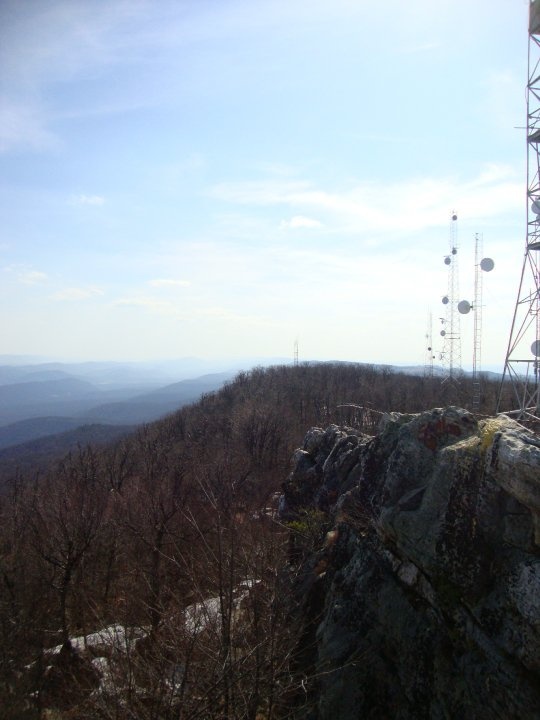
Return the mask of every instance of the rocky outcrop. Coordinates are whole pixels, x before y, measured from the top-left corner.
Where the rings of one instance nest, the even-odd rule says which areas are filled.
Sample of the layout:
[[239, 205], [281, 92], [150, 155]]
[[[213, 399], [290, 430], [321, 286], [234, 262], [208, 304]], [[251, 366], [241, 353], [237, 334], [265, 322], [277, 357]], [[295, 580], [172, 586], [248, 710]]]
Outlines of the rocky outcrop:
[[[349, 428], [311, 429], [294, 458], [294, 469], [284, 485], [281, 513], [291, 528], [291, 568], [294, 572], [301, 628], [298, 650], [299, 671], [306, 679], [297, 716], [322, 719], [481, 720], [540, 718], [540, 439], [504, 416], [478, 421], [466, 410], [451, 407], [414, 415], [385, 415], [378, 434], [371, 438]], [[304, 530], [317, 525], [318, 534]]]

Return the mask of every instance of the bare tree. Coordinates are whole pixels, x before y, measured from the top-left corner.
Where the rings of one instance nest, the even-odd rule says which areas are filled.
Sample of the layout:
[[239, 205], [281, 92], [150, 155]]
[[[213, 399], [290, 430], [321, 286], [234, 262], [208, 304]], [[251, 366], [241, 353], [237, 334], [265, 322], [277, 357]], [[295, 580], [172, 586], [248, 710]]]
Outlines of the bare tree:
[[36, 483], [31, 496], [28, 517], [31, 544], [37, 557], [43, 561], [51, 586], [55, 590], [58, 600], [58, 612], [63, 642], [69, 639], [72, 619], [69, 612], [69, 602], [76, 571], [80, 566], [99, 532], [106, 503], [106, 497], [97, 482], [93, 452], [80, 455], [74, 463], [70, 459], [59, 466], [57, 471]]

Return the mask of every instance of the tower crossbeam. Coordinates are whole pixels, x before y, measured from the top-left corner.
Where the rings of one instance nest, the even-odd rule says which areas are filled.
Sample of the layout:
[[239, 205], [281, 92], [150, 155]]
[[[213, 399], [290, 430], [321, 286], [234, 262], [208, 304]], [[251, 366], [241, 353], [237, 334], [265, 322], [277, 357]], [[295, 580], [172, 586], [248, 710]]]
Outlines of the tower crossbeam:
[[529, 0], [528, 65], [527, 100], [527, 190], [526, 240], [523, 263], [508, 344], [498, 402], [498, 411], [515, 416], [518, 421], [540, 431], [540, 0]]

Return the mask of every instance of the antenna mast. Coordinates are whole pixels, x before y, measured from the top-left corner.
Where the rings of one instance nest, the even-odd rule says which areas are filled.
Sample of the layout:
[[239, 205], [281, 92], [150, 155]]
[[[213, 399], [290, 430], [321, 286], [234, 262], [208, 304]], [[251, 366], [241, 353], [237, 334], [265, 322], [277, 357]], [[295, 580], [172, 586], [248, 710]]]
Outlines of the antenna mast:
[[[483, 246], [483, 236], [476, 232], [475, 239], [475, 264], [474, 297], [473, 305], [474, 315], [473, 338], [473, 392], [472, 409], [474, 413], [478, 413], [480, 405], [481, 385], [480, 380], [481, 362], [482, 323], [483, 303], [483, 272], [491, 272], [495, 265], [493, 259], [486, 257], [481, 259]], [[458, 305], [458, 311], [462, 307], [467, 305], [463, 302]]]
[[472, 409], [473, 413], [478, 413], [480, 405], [480, 379], [479, 375], [481, 367], [481, 347], [482, 325], [482, 303], [483, 285], [482, 274], [480, 271], [480, 260], [483, 241], [483, 237], [476, 232], [475, 239], [475, 265], [474, 288], [474, 314], [473, 337], [473, 367], [472, 372], [473, 390]]
[[433, 361], [435, 357], [433, 353], [432, 332], [432, 314], [433, 313], [429, 312], [428, 317], [428, 321], [426, 333], [425, 337], [426, 339], [426, 349], [424, 367], [424, 377], [428, 377], [433, 378]]
[[[527, 198], [526, 221], [527, 231], [524, 258], [499, 395], [497, 411], [513, 415], [522, 423], [534, 429], [540, 428], [540, 144], [540, 1], [529, 0], [527, 111]], [[502, 409], [504, 404], [509, 403], [508, 398], [503, 397], [507, 384], [505, 380], [511, 383], [512, 408], [508, 410]]]
[[458, 240], [457, 235], [457, 215], [454, 211], [451, 216], [450, 235], [450, 253], [445, 257], [444, 262], [448, 267], [448, 290], [442, 301], [446, 308], [446, 316], [441, 319], [443, 327], [440, 333], [443, 338], [443, 345], [442, 358], [445, 375], [443, 382], [449, 381], [454, 382], [458, 381], [457, 375], [461, 373], [461, 347], [459, 315], [457, 311], [457, 303], [455, 299], [459, 292]]
[[474, 318], [473, 333], [473, 389], [472, 408], [473, 412], [478, 412], [480, 403], [480, 378], [479, 374], [481, 365], [481, 344], [482, 322], [482, 274], [480, 271], [490, 272], [494, 267], [494, 261], [490, 258], [484, 258], [479, 260], [482, 249], [483, 239], [481, 235], [476, 232], [475, 241], [475, 267], [474, 290], [474, 299], [472, 304], [467, 300], [461, 300], [457, 305], [457, 309], [460, 314], [466, 315], [473, 311]]

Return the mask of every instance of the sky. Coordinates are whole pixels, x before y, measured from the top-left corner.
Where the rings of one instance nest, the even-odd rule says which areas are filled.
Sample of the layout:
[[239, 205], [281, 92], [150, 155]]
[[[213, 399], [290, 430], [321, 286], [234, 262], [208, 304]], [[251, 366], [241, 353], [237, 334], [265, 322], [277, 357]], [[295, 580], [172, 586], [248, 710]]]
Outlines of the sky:
[[[328, 359], [400, 364], [424, 364], [429, 334], [436, 354], [444, 349], [440, 333], [450, 271], [444, 261], [456, 233], [459, 284], [454, 301], [474, 298], [476, 236], [496, 267], [482, 278], [482, 367], [503, 367], [523, 259], [526, 221], [526, 166], [527, 0], [256, 0], [0, 0], [0, 354], [32, 354], [68, 360], [147, 360], [183, 357], [291, 357], [297, 341], [299, 360]], [[470, 368], [473, 353], [472, 314], [460, 318], [461, 363]]]

